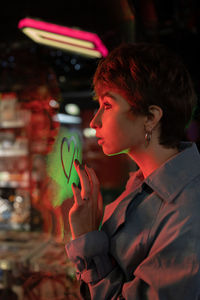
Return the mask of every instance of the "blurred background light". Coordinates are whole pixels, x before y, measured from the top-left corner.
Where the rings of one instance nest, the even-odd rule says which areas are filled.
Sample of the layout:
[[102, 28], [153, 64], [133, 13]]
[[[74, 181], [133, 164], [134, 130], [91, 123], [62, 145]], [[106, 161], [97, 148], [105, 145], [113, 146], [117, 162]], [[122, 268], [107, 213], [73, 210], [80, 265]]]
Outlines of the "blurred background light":
[[53, 108], [58, 108], [59, 106], [59, 105], [58, 101], [57, 101], [53, 99], [52, 98], [49, 102], [49, 105]]
[[76, 116], [71, 116], [66, 114], [58, 113], [60, 114], [56, 114], [58, 115], [53, 117], [54, 120], [64, 124], [80, 124], [81, 122], [81, 118]]
[[78, 105], [73, 103], [70, 103], [65, 105], [65, 110], [67, 114], [76, 116], [80, 114], [80, 109]]
[[85, 128], [84, 127], [83, 132], [84, 137], [89, 138], [97, 136], [96, 135], [96, 130], [92, 128]]

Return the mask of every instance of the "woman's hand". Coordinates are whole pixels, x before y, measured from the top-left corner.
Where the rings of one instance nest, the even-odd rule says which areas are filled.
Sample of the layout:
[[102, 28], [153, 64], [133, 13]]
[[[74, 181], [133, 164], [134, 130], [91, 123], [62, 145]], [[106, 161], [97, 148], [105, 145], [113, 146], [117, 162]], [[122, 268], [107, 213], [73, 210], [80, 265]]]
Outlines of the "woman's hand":
[[84, 168], [77, 160], [74, 161], [75, 168], [80, 178], [81, 190], [74, 184], [72, 184], [72, 189], [74, 197], [74, 203], [72, 207], [69, 212], [69, 222], [73, 240], [74, 239], [83, 234], [91, 231], [98, 230], [103, 214], [103, 204], [102, 197], [100, 192], [100, 188], [99, 181], [93, 169], [86, 166], [86, 164]]

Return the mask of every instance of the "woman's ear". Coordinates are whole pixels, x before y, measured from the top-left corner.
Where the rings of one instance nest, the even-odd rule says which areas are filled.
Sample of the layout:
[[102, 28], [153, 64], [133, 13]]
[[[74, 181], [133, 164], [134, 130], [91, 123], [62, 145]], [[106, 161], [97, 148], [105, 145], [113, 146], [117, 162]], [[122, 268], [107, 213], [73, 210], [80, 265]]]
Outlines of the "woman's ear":
[[149, 108], [149, 114], [146, 119], [145, 124], [145, 129], [150, 132], [157, 127], [157, 126], [163, 115], [163, 109], [156, 105], [150, 105]]

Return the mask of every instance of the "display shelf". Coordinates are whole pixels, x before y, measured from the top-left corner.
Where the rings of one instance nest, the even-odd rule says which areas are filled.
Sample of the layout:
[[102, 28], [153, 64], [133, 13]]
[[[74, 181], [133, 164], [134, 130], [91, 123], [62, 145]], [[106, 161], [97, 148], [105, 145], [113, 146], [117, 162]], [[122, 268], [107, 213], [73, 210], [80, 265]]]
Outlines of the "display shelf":
[[25, 121], [23, 120], [18, 119], [20, 120], [16, 120], [2, 121], [0, 123], [0, 129], [13, 128], [20, 128], [25, 126]]
[[11, 93], [0, 93], [0, 170], [0, 198], [1, 202], [0, 217], [0, 230], [8, 231], [11, 230], [17, 231], [21, 230], [30, 231], [31, 223], [30, 219], [31, 211], [31, 201], [30, 192], [31, 188], [30, 184], [31, 180], [31, 172], [30, 168], [31, 164], [30, 143], [31, 143], [29, 127], [30, 123], [30, 111], [21, 108], [19, 99], [16, 94]]
[[13, 157], [20, 156], [27, 156], [28, 154], [28, 149], [0, 149], [0, 157], [11, 157], [15, 156]]
[[29, 182], [25, 182], [11, 181], [0, 181], [0, 188], [28, 188], [29, 186]]
[[51, 236], [38, 232], [17, 232], [13, 230], [5, 233], [0, 231], [0, 268], [3, 273], [10, 272], [11, 276], [10, 286], [18, 295], [19, 300], [26, 299], [80, 299], [79, 286], [76, 278], [76, 271], [72, 263], [67, 259], [64, 244], [56, 242]]
[[20, 263], [25, 266], [29, 263], [30, 258], [31, 258], [44, 247], [50, 242], [50, 237], [41, 233], [28, 232], [30, 233], [22, 232], [18, 232], [12, 231], [6, 233], [2, 231], [0, 234], [0, 269], [10, 269]]
[[18, 187], [27, 188], [29, 185], [29, 181], [30, 179], [29, 174], [28, 172], [18, 173], [12, 173], [4, 171], [5, 172], [0, 172], [0, 188], [20, 188]]

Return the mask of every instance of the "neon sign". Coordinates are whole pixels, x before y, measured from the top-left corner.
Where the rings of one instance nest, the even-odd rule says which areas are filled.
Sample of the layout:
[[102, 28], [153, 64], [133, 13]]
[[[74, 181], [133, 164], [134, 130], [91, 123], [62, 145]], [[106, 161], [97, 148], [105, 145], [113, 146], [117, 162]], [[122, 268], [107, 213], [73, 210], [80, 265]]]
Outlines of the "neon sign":
[[77, 53], [91, 57], [96, 58], [105, 57], [108, 53], [107, 49], [97, 34], [81, 30], [58, 25], [56, 24], [50, 23], [29, 18], [25, 18], [20, 20], [18, 24], [18, 28], [25, 34], [30, 38], [37, 43], [43, 44], [49, 46], [55, 47], [60, 49]]

